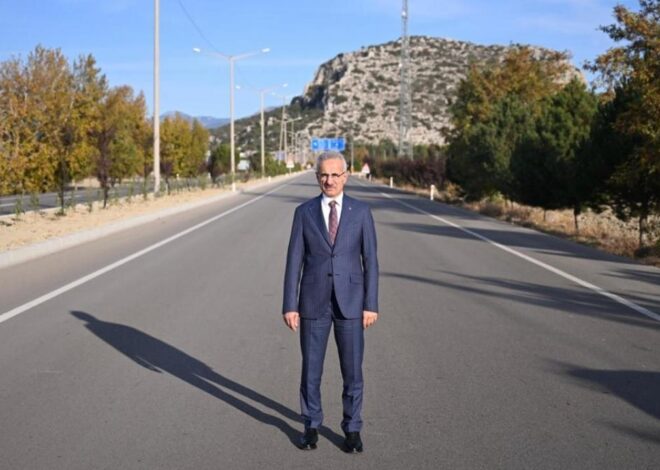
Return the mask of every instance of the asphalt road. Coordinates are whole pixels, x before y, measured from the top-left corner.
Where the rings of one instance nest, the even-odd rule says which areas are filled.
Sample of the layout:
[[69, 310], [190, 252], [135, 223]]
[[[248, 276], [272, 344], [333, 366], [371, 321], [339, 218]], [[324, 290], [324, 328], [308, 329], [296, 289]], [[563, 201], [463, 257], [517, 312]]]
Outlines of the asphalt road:
[[[285, 328], [280, 313], [285, 252], [294, 206], [318, 193], [310, 173], [285, 183], [258, 190], [0, 271], [0, 468], [5, 469], [241, 469], [270, 468], [497, 469], [656, 469], [660, 460], [660, 321], [651, 317], [660, 313], [660, 271], [559, 239], [359, 181], [350, 181], [346, 191], [370, 204], [377, 224], [381, 273], [380, 320], [366, 332], [364, 427], [365, 454], [348, 456], [340, 450], [341, 382], [334, 342], [329, 343], [323, 389], [326, 420], [317, 451], [303, 452], [292, 444], [301, 429], [298, 398], [300, 360], [297, 337]], [[25, 304], [68, 285], [46, 300]], [[195, 229], [174, 239], [168, 238], [196, 225]], [[129, 261], [125, 257], [152, 247]]]

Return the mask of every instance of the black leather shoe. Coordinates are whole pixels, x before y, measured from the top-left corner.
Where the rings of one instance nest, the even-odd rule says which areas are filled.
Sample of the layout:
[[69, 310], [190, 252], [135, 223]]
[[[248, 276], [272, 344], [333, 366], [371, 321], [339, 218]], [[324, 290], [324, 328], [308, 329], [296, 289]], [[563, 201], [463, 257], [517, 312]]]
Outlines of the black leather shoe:
[[344, 443], [344, 448], [345, 452], [350, 453], [361, 453], [363, 450], [363, 444], [361, 440], [359, 432], [347, 432], [346, 437]]
[[310, 429], [306, 429], [304, 433], [300, 439], [298, 447], [303, 450], [312, 450], [317, 448], [318, 437], [318, 433], [317, 429], [313, 428], [308, 428]]

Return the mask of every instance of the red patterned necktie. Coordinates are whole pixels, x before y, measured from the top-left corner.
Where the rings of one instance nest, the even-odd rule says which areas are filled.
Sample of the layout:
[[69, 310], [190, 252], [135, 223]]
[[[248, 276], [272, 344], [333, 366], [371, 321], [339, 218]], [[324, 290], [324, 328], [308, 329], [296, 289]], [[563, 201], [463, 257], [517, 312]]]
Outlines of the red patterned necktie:
[[330, 201], [329, 203], [330, 209], [328, 225], [329, 236], [331, 244], [334, 245], [338, 227], [338, 221], [336, 207], [336, 201]]

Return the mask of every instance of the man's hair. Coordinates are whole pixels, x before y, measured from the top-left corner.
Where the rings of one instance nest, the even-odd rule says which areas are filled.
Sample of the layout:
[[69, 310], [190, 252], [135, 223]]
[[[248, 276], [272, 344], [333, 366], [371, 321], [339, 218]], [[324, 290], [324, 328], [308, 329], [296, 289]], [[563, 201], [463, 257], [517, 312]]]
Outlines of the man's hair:
[[321, 154], [317, 157], [316, 166], [316, 171], [318, 172], [320, 168], [321, 163], [327, 160], [334, 159], [341, 160], [343, 164], [343, 171], [346, 171], [348, 167], [347, 163], [344, 157], [341, 153], [337, 152], [329, 151], [330, 152], [325, 152]]

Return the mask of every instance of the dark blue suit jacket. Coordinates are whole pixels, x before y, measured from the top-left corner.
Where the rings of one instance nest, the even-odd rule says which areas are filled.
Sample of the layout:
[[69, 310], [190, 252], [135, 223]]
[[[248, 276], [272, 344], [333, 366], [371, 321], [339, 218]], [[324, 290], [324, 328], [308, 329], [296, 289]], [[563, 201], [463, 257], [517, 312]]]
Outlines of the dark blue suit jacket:
[[344, 194], [339, 225], [334, 247], [330, 243], [328, 233], [321, 209], [321, 195], [298, 206], [295, 211], [288, 250], [284, 283], [283, 312], [296, 311], [304, 318], [316, 318], [327, 310], [333, 289], [343, 317], [353, 319], [362, 318], [363, 310], [378, 312], [378, 268], [376, 232], [369, 206]]

